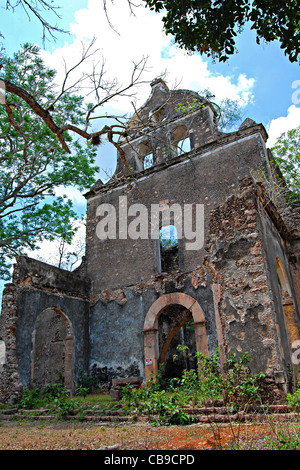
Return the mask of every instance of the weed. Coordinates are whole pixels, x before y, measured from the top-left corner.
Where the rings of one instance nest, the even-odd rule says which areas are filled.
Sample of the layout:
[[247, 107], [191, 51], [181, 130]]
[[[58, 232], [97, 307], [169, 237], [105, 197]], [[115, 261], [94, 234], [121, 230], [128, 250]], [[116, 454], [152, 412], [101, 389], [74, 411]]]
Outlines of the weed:
[[76, 394], [77, 396], [81, 396], [85, 399], [89, 392], [89, 389], [86, 387], [84, 387], [80, 385], [76, 390]]
[[38, 389], [29, 390], [24, 388], [23, 392], [22, 397], [18, 404], [18, 407], [21, 408], [29, 409], [33, 409], [39, 405], [40, 401], [40, 390]]
[[300, 450], [300, 434], [296, 435], [290, 435], [290, 433], [287, 433], [281, 430], [277, 434], [275, 440], [271, 438], [266, 438], [266, 440], [267, 444], [271, 451], [272, 450]]
[[57, 416], [62, 418], [65, 419], [75, 407], [76, 405], [74, 401], [75, 400], [70, 399], [69, 400], [67, 395], [62, 394], [61, 396], [55, 398], [54, 401], [55, 406], [57, 414]]
[[296, 412], [300, 412], [300, 382], [298, 382], [298, 387], [294, 394], [287, 394], [287, 398], [288, 404], [292, 410]]

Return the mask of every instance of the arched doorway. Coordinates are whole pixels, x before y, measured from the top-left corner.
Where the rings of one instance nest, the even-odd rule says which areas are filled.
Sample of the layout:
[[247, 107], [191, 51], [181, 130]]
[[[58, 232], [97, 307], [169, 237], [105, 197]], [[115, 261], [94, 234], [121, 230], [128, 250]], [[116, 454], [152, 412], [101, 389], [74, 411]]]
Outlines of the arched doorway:
[[[159, 362], [163, 367], [160, 371], [165, 379], [182, 376], [183, 370], [197, 369], [197, 362], [195, 359], [196, 347], [194, 323], [191, 312], [181, 305], [177, 304], [166, 307], [159, 316], [158, 321]], [[181, 347], [178, 349], [179, 344]]]
[[38, 315], [32, 337], [31, 374], [31, 387], [43, 388], [48, 385], [55, 384], [63, 384], [67, 390], [71, 392], [73, 387], [73, 373], [74, 351], [74, 337], [70, 321], [64, 313], [57, 307], [47, 308]]
[[[276, 259], [276, 267], [280, 291], [282, 305], [284, 316], [284, 320], [288, 342], [290, 354], [291, 359], [293, 356], [293, 348], [297, 347], [300, 336], [300, 327], [292, 295], [292, 291], [286, 271], [282, 261], [278, 256]], [[296, 384], [299, 377], [299, 365], [291, 363], [291, 366], [294, 371], [294, 379]]]
[[[145, 371], [146, 381], [157, 374], [159, 362], [164, 360], [169, 346], [173, 338], [177, 332], [189, 319], [193, 319], [193, 324], [195, 339], [195, 350], [208, 356], [207, 338], [205, 325], [206, 323], [203, 311], [198, 303], [194, 298], [182, 293], [171, 293], [163, 295], [153, 303], [146, 316], [143, 329], [144, 335]], [[159, 345], [159, 319], [162, 314], [172, 307], [176, 305], [181, 314], [176, 316], [173, 326], [169, 329], [169, 333], [167, 334], [163, 344]]]

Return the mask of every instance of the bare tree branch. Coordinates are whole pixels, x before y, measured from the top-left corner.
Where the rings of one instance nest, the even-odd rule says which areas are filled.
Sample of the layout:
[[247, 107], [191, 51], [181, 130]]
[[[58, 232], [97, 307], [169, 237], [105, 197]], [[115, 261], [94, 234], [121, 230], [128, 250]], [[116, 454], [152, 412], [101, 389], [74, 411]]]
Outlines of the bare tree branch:
[[8, 116], [9, 121], [17, 132], [20, 134], [24, 141], [23, 153], [23, 157], [26, 164], [27, 162], [27, 158], [26, 153], [28, 145], [28, 141], [25, 135], [22, 130], [18, 125], [14, 119], [12, 109], [13, 105], [7, 101], [3, 104]]
[[53, 5], [52, 1], [49, 2], [44, 0], [7, 0], [5, 5], [6, 10], [10, 10], [14, 11], [17, 7], [21, 6], [25, 12], [29, 20], [31, 19], [30, 13], [37, 18], [40, 22], [43, 28], [43, 34], [42, 38], [44, 43], [46, 38], [46, 32], [54, 39], [56, 39], [54, 33], [69, 33], [56, 25], [51, 24], [45, 19], [41, 12], [41, 10], [49, 11], [55, 15], [59, 20], [62, 17], [57, 12], [61, 7]]
[[44, 109], [35, 99], [35, 98], [24, 89], [16, 85], [5, 79], [2, 80], [5, 86], [6, 91], [11, 93], [19, 97], [25, 101], [37, 115], [41, 117], [53, 133], [57, 135], [58, 138], [61, 143], [62, 147], [66, 152], [71, 153], [66, 143], [63, 135], [63, 131], [56, 125], [51, 116], [48, 110]]
[[80, 58], [78, 62], [68, 70], [65, 59], [63, 59], [65, 71], [65, 76], [62, 85], [61, 90], [54, 101], [50, 103], [47, 110], [51, 110], [64, 94], [70, 91], [74, 92], [80, 90], [82, 87], [82, 83], [87, 76], [84, 72], [75, 82], [70, 85], [66, 86], [68, 80], [72, 72], [78, 68], [82, 63], [95, 54], [99, 50], [91, 51], [91, 50], [95, 43], [96, 39], [95, 36], [87, 48], [82, 41], [82, 53]]
[[[66, 152], [71, 153], [67, 143], [65, 133], [69, 131], [75, 133], [85, 139], [97, 142], [101, 136], [106, 135], [108, 139], [118, 150], [123, 158], [122, 151], [118, 145], [113, 139], [114, 135], [120, 136], [124, 132], [125, 126], [120, 117], [115, 118], [116, 123], [110, 126], [106, 125], [99, 130], [92, 132], [88, 131], [91, 120], [101, 119], [105, 116], [96, 116], [95, 111], [117, 97], [130, 97], [134, 96], [134, 89], [143, 83], [147, 83], [142, 78], [142, 74], [146, 69], [147, 57], [144, 57], [137, 62], [133, 64], [132, 72], [128, 84], [123, 86], [119, 85], [116, 79], [112, 80], [104, 80], [105, 71], [103, 61], [98, 72], [97, 65], [94, 64], [91, 73], [84, 73], [71, 84], [66, 84], [73, 72], [88, 59], [94, 55], [98, 50], [91, 50], [95, 43], [94, 38], [87, 48], [82, 43], [82, 53], [80, 59], [68, 70], [65, 63], [65, 76], [62, 83], [61, 90], [55, 99], [45, 107], [41, 106], [35, 97], [23, 88], [6, 79], [2, 79], [6, 92], [13, 94], [24, 100], [34, 113], [41, 118], [48, 127], [58, 138], [62, 147]], [[85, 120], [85, 124], [83, 128], [67, 122], [63, 125], [58, 126], [51, 114], [54, 109], [55, 104], [61, 99], [64, 94], [76, 91], [81, 88], [86, 80], [90, 83], [89, 88], [96, 98], [96, 102], [88, 109]], [[20, 127], [15, 121], [10, 106], [7, 100], [3, 103], [8, 115], [9, 121], [24, 140], [24, 149], [23, 147], [24, 160], [26, 160], [26, 153], [27, 145], [25, 137]], [[104, 117], [108, 120], [108, 115]]]

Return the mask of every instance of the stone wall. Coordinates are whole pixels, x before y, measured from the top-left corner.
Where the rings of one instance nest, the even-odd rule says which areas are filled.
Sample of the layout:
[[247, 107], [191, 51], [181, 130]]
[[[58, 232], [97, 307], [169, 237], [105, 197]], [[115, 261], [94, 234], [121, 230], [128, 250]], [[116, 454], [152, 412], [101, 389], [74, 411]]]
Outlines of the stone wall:
[[[159, 80], [153, 83], [151, 97], [129, 123], [128, 132], [119, 142], [128, 159], [131, 171], [121, 171], [121, 154], [119, 155], [117, 171], [111, 181], [104, 186], [99, 180], [87, 194], [87, 237], [86, 257], [79, 269], [71, 273], [25, 257], [18, 258], [12, 281], [4, 290], [0, 326], [0, 341], [5, 341], [5, 365], [0, 368], [0, 401], [16, 401], [24, 387], [43, 386], [55, 381], [58, 367], [63, 384], [72, 392], [82, 372], [91, 373], [99, 383], [108, 386], [115, 379], [132, 377], [147, 378], [158, 369], [159, 361], [167, 357], [167, 349], [184, 323], [191, 320], [193, 324], [196, 349], [212, 355], [219, 347], [222, 367], [229, 351], [247, 352], [252, 358], [250, 364], [252, 372], [264, 372], [273, 379], [280, 377], [282, 387], [288, 389], [288, 372], [291, 367], [292, 341], [300, 337], [299, 300], [300, 291], [299, 258], [299, 233], [284, 222], [273, 204], [269, 201], [261, 184], [253, 182], [251, 176], [256, 169], [267, 173], [271, 157], [265, 145], [267, 135], [263, 127], [247, 119], [236, 133], [224, 134], [217, 130], [214, 109], [196, 94], [186, 91], [170, 92], [163, 82]], [[204, 220], [193, 217], [191, 230], [201, 236], [202, 246], [188, 250], [187, 243], [194, 242], [183, 232], [179, 240], [175, 264], [173, 251], [164, 267], [161, 258], [159, 240], [151, 238], [152, 206], [156, 205], [162, 214], [170, 214], [169, 224], [183, 223], [185, 204], [196, 208], [197, 204], [204, 207]], [[98, 235], [100, 215], [98, 211], [102, 204], [109, 204], [116, 214], [115, 238], [101, 240]], [[146, 236], [134, 239], [126, 231], [141, 207], [146, 210], [148, 224]], [[174, 138], [182, 137], [180, 126], [185, 126], [192, 150], [185, 154], [177, 154]], [[146, 152], [148, 143], [154, 154], [154, 166], [143, 170], [139, 153], [140, 145]], [[150, 142], [144, 142], [145, 135], [135, 129], [137, 119], [149, 124], [145, 132]], [[196, 107], [191, 113], [178, 113], [178, 104], [186, 106], [189, 101]], [[174, 203], [179, 207], [181, 218], [171, 211]], [[137, 208], [136, 214], [128, 215], [128, 208]]]
[[[109, 288], [121, 288], [139, 283], [141, 279], [146, 280], [159, 271], [157, 240], [150, 239], [151, 205], [160, 205], [162, 211], [170, 211], [173, 204], [179, 205], [184, 211], [184, 204], [192, 204], [195, 211], [196, 204], [204, 204], [204, 226], [198, 227], [198, 231], [204, 229], [204, 239], [207, 239], [209, 231], [209, 217], [210, 211], [224, 202], [244, 177], [249, 176], [250, 168], [261, 166], [265, 158], [263, 138], [260, 127], [256, 126], [234, 134], [225, 141], [221, 139], [215, 147], [196, 151], [165, 164], [151, 168], [146, 176], [139, 174], [125, 184], [110, 182], [97, 192], [88, 194], [87, 245], [87, 275], [92, 281], [92, 291], [96, 293]], [[115, 209], [117, 220], [120, 215], [120, 198], [126, 198], [127, 208], [140, 203], [146, 208], [148, 216], [148, 238], [135, 240], [126, 235], [120, 239], [117, 225], [116, 239], [100, 240], [97, 234], [97, 225], [101, 218], [96, 212], [102, 204], [109, 204]], [[183, 235], [179, 248], [179, 268], [185, 272], [189, 272], [202, 263], [205, 255], [205, 249], [186, 250], [186, 240]], [[133, 216], [128, 216], [126, 227], [133, 221]], [[194, 230], [196, 218], [193, 216]]]
[[216, 329], [216, 323], [210, 277], [206, 272], [205, 268], [200, 267], [189, 273], [183, 273], [178, 270], [171, 273], [163, 273], [151, 276], [149, 279], [124, 289], [116, 289], [106, 290], [92, 297], [90, 332], [90, 370], [93, 376], [103, 384], [111, 383], [112, 379], [120, 377], [140, 376], [145, 379], [145, 339], [144, 326], [147, 313], [156, 300], [169, 293], [184, 293], [197, 301], [205, 314], [208, 347], [210, 354], [214, 353], [218, 345]]
[[[88, 368], [89, 336], [89, 281], [74, 274], [25, 257], [19, 257], [14, 271], [13, 282], [4, 288], [2, 304], [2, 313], [0, 319], [0, 338], [5, 341], [6, 351], [6, 363], [0, 376], [1, 384], [1, 392], [0, 401], [6, 401], [8, 396], [12, 400], [16, 399], [15, 393], [19, 394], [23, 387], [28, 388], [35, 385], [34, 379], [38, 379], [36, 385], [44, 386], [53, 381], [46, 368], [40, 368], [45, 372], [44, 376], [35, 372], [35, 364], [44, 354], [42, 350], [48, 343], [50, 363], [47, 365], [61, 375], [60, 366], [64, 369], [61, 379], [68, 390], [73, 390], [82, 371], [87, 372]], [[49, 322], [56, 323], [55, 318], [60, 319], [65, 326], [59, 333], [54, 327], [51, 341], [49, 337]], [[40, 348], [35, 348], [35, 341], [43, 337]], [[60, 364], [53, 360], [55, 354], [61, 358]], [[63, 338], [59, 338], [61, 331], [65, 331]], [[49, 321], [41, 321], [49, 315]]]
[[17, 309], [18, 288], [15, 284], [8, 284], [5, 288], [3, 294], [2, 310], [0, 320], [0, 337], [5, 343], [5, 350], [6, 354], [5, 363], [0, 371], [0, 402], [14, 404], [20, 398], [23, 388], [19, 372], [17, 359], [16, 342]]
[[[257, 188], [250, 179], [244, 179], [241, 189], [228, 198], [225, 203], [211, 213], [210, 235], [207, 247], [209, 254], [207, 258], [207, 266], [214, 280], [220, 287], [220, 296], [217, 308], [219, 312], [227, 351], [232, 350], [249, 353], [252, 358], [250, 365], [252, 372], [263, 371], [274, 378], [275, 373], [282, 372], [288, 382], [288, 369], [291, 365], [291, 359], [288, 351], [286, 326], [283, 317], [282, 305], [278, 297], [279, 287], [276, 269], [276, 259], [279, 255], [285, 262], [288, 256], [285, 246], [284, 240], [259, 199]], [[288, 273], [288, 262], [286, 268]]]

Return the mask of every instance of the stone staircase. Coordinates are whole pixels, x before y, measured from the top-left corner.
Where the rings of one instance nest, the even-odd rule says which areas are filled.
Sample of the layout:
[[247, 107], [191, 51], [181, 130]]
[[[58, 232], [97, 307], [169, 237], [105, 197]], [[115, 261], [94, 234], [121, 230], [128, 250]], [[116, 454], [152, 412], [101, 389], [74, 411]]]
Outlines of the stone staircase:
[[[238, 411], [231, 410], [229, 405], [223, 404], [225, 403], [221, 400], [207, 402], [203, 405], [194, 407], [192, 406], [179, 408], [192, 418], [191, 423], [210, 423], [251, 422], [262, 422], [267, 419], [271, 418], [276, 421], [287, 420], [295, 421], [300, 420], [300, 413], [292, 412], [286, 404], [254, 405], [248, 406]], [[84, 422], [90, 422], [100, 425], [115, 425], [125, 423], [129, 424], [137, 422], [142, 422], [146, 423], [159, 416], [152, 412], [137, 410], [142, 408], [142, 404], [132, 404], [130, 412], [122, 403], [115, 403], [111, 409], [104, 410], [103, 408], [97, 406], [90, 408], [80, 407], [71, 411], [63, 419]], [[49, 409], [29, 410], [20, 410], [16, 408], [0, 410], [0, 422], [23, 421], [21, 420], [36, 421], [57, 421], [59, 417], [56, 413]]]

